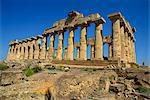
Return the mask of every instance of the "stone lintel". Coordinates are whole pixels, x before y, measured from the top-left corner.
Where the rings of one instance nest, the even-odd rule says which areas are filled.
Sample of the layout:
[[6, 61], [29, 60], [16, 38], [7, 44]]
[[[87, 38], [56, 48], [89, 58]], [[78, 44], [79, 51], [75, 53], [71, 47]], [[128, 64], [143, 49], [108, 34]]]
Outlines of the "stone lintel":
[[36, 37], [31, 37], [32, 40], [36, 40], [38, 38]]
[[32, 41], [32, 39], [30, 38], [25, 39], [28, 41]]
[[[102, 24], [106, 22], [103, 17], [101, 17], [97, 12], [96, 14], [92, 14], [88, 16], [84, 17], [82, 16], [78, 16], [81, 15], [81, 14], [78, 15], [74, 17], [69, 17], [65, 19], [63, 19], [54, 23], [53, 26], [53, 27], [46, 29], [44, 33], [46, 34], [55, 32], [56, 31], [64, 30], [68, 29], [72, 27], [77, 27], [84, 24], [89, 25], [91, 23], [93, 23], [97, 21], [101, 21], [99, 22], [102, 23]], [[71, 15], [74, 14], [73, 11], [70, 16], [74, 16], [75, 15]]]
[[109, 14], [108, 17], [111, 21], [118, 19], [121, 19], [122, 18], [122, 14], [120, 12], [116, 12], [116, 13]]
[[38, 38], [43, 38], [43, 36], [42, 35], [38, 35], [36, 36], [38, 40]]

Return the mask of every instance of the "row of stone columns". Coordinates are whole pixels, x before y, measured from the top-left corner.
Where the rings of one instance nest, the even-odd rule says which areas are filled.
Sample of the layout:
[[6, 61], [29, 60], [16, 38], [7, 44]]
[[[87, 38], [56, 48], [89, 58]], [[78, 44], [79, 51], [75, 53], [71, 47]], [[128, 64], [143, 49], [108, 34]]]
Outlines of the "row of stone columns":
[[136, 63], [135, 50], [135, 49], [134, 45], [135, 47], [134, 40], [135, 42], [134, 37], [134, 31], [129, 27], [128, 27], [126, 23], [127, 23], [120, 13], [115, 14], [109, 16], [109, 17], [112, 22], [112, 38], [113, 36], [112, 40], [113, 40], [112, 44], [113, 48], [112, 49], [112, 53], [113, 59], [120, 60], [126, 62], [131, 62]]
[[[74, 60], [74, 33], [78, 25], [81, 29], [80, 36], [80, 41], [79, 46], [76, 47], [77, 50], [76, 55], [76, 59], [79, 60], [87, 60], [87, 28], [91, 22], [95, 24], [95, 36], [94, 43], [91, 47], [91, 52], [90, 54], [91, 60], [104, 60], [103, 55], [103, 45], [104, 41], [102, 33], [102, 28], [103, 24], [105, 21], [101, 19], [100, 19], [89, 22], [85, 22], [81, 24], [79, 24], [75, 26], [70, 26], [66, 29], [62, 28], [61, 30], [55, 30], [51, 32], [35, 37], [21, 41], [14, 41], [14, 42], [10, 44], [10, 46], [8, 54], [8, 60], [21, 60], [26, 59], [24, 60], [31, 59], [38, 59], [59, 60], [63, 60], [63, 52], [64, 54], [64, 60]], [[135, 46], [134, 31], [125, 20], [120, 13], [116, 13], [109, 16], [109, 17], [112, 22], [112, 42], [108, 43], [109, 45], [109, 49], [108, 58], [111, 60], [120, 60], [124, 62], [132, 62], [136, 63]], [[64, 49], [63, 43], [64, 41], [64, 33], [67, 29], [69, 30], [68, 41], [68, 47]], [[58, 45], [56, 50], [54, 49], [55, 37], [56, 34], [58, 34]], [[48, 36], [50, 36], [49, 49], [47, 49], [47, 40]], [[42, 39], [42, 44], [41, 42]]]
[[[16, 43], [10, 45], [8, 60], [25, 59], [46, 59], [53, 60], [54, 58], [54, 45], [55, 37], [56, 33], [50, 33], [50, 39], [49, 48], [47, 52], [47, 39], [48, 35], [40, 36], [39, 36], [21, 41], [16, 41]], [[95, 36], [95, 45], [91, 46], [91, 58], [94, 59], [99, 60], [103, 60], [103, 49], [102, 32], [102, 22], [101, 24], [98, 20], [97, 22], [95, 22], [96, 29]], [[80, 60], [87, 60], [87, 29], [88, 25], [86, 24], [82, 24], [84, 25], [80, 25], [81, 29], [80, 40], [80, 45], [77, 49], [77, 59]], [[67, 60], [74, 60], [74, 32], [76, 28], [72, 27], [69, 30], [68, 42], [68, 46], [66, 52], [65, 50], [65, 55], [64, 59]], [[57, 31], [58, 37], [58, 44], [56, 52], [56, 60], [62, 60], [63, 58], [63, 45], [64, 35], [64, 31], [59, 31], [58, 33]], [[41, 39], [42, 41], [42, 46], [41, 43]]]

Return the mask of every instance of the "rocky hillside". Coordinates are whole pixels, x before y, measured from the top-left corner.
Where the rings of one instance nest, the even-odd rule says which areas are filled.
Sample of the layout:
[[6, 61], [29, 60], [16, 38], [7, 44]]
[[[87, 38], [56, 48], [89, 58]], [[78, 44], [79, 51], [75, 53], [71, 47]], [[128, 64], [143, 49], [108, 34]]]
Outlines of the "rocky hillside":
[[0, 67], [4, 67], [0, 69], [1, 69], [0, 76], [0, 100], [149, 100], [150, 98], [150, 69], [147, 67], [139, 67], [141, 66], [130, 68], [120, 68], [110, 69], [106, 68], [102, 69], [82, 68], [73, 68], [58, 66], [57, 67], [53, 66], [43, 66], [45, 65], [40, 63], [34, 62], [20, 63], [12, 62], [14, 63], [4, 64], [6, 63], [1, 63]]

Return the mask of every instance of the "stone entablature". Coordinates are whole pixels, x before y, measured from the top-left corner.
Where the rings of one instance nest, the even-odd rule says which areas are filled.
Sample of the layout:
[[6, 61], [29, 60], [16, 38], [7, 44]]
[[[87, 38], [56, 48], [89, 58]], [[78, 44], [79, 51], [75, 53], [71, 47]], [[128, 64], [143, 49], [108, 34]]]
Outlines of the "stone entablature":
[[[131, 63], [136, 63], [135, 42], [134, 32], [136, 31], [134, 27], [133, 29], [131, 26], [120, 13], [117, 13], [111, 14], [107, 17], [112, 21], [112, 35], [108, 36], [103, 36], [102, 32], [103, 28], [102, 27], [105, 22], [104, 18], [99, 15], [98, 13], [87, 16], [82, 16], [84, 15], [75, 11], [73, 11], [69, 13], [67, 18], [59, 21], [55, 22], [51, 28], [46, 29], [42, 35], [40, 35], [22, 40], [19, 40], [11, 41], [9, 45], [8, 57], [8, 61], [17, 60], [29, 59], [34, 60], [32, 59], [43, 60], [47, 60], [51, 61], [55, 59], [56, 60], [87, 60], [87, 46], [89, 45], [91, 46], [90, 59], [93, 60], [103, 60], [103, 45], [108, 43], [109, 47], [108, 54], [108, 58], [112, 60], [117, 60], [125, 62], [123, 63], [133, 62]], [[87, 30], [88, 26], [92, 23], [96, 24], [95, 25], [95, 37], [88, 39], [87, 38]], [[79, 26], [81, 30], [80, 37], [80, 42], [78, 43], [74, 43], [74, 39], [75, 31]], [[65, 49], [64, 44], [64, 32], [66, 31], [69, 30], [68, 43], [68, 45]], [[57, 48], [54, 48], [55, 39], [56, 34], [58, 34], [58, 43]], [[47, 38], [50, 37], [50, 41], [51, 42], [47, 43]], [[75, 53], [74, 48], [76, 48], [76, 56], [74, 59]], [[48, 49], [47, 44], [49, 44], [49, 48]]]

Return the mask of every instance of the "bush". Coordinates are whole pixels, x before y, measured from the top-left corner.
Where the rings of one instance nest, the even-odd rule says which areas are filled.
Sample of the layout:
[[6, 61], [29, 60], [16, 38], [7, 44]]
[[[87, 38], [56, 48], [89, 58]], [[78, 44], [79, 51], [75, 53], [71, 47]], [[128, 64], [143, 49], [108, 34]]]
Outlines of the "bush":
[[10, 68], [5, 64], [0, 64], [0, 70], [7, 70], [5, 69]]
[[145, 95], [150, 95], [150, 88], [146, 88], [141, 86], [137, 88], [136, 91], [140, 93], [147, 94]]
[[129, 63], [131, 64], [131, 68], [137, 69], [138, 67], [139, 69], [139, 65], [134, 63]]
[[39, 67], [37, 66], [33, 68], [29, 67], [23, 70], [23, 73], [28, 77], [32, 75], [41, 71], [42, 69]]
[[89, 68], [84, 68], [79, 71], [84, 72], [93, 72], [97, 71], [97, 69]]

